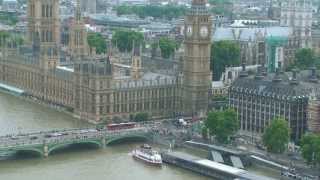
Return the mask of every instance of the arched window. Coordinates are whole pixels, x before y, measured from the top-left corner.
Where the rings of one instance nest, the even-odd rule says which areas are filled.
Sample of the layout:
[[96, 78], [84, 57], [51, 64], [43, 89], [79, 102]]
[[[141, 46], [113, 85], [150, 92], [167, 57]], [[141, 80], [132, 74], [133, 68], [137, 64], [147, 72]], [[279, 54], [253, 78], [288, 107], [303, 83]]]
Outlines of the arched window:
[[286, 18], [288, 18], [286, 14], [284, 14], [283, 17], [283, 21], [284, 25], [287, 25], [288, 21], [288, 19]]
[[48, 30], [46, 33], [46, 38], [47, 42], [52, 42], [53, 40], [52, 35], [52, 31]]
[[303, 19], [302, 15], [299, 15], [298, 23], [298, 27], [299, 25], [300, 27], [303, 26]]
[[83, 45], [83, 32], [80, 32], [80, 45]]
[[45, 42], [45, 32], [43, 31], [41, 31], [41, 42]]
[[45, 13], [46, 9], [45, 5], [42, 5], [41, 11], [42, 13], [42, 17], [45, 17]]
[[309, 15], [307, 15], [305, 21], [305, 26], [311, 26], [312, 19], [311, 19]]
[[49, 13], [50, 11], [49, 15], [51, 18], [53, 14], [52, 10], [53, 12], [53, 8], [51, 4], [49, 10]]
[[49, 42], [49, 31], [46, 31], [46, 35], [45, 36], [46, 42]]
[[294, 15], [291, 15], [290, 19], [290, 23], [289, 26], [295, 26], [295, 20], [294, 22], [295, 18]]
[[50, 16], [49, 12], [50, 14], [49, 10], [50, 12], [49, 5], [47, 5], [46, 8], [46, 17], [50, 17], [49, 14]]

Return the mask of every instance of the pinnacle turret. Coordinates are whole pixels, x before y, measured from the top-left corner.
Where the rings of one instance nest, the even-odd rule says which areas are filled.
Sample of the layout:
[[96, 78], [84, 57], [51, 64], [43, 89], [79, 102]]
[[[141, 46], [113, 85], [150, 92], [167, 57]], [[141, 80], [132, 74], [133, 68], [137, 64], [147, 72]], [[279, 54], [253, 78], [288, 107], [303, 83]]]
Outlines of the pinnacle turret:
[[82, 16], [81, 9], [80, 0], [77, 0], [76, 3], [75, 18], [77, 22], [78, 22], [82, 20]]

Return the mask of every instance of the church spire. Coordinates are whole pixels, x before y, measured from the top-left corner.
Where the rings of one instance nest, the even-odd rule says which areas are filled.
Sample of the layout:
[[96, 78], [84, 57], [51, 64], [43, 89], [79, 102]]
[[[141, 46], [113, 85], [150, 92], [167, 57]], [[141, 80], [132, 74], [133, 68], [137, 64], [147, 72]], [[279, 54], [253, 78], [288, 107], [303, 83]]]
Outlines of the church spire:
[[88, 55], [89, 51], [87, 39], [87, 33], [84, 21], [83, 20], [81, 10], [81, 5], [80, 0], [76, 0], [75, 16], [72, 22], [72, 24], [70, 28], [70, 32], [69, 47], [70, 55], [74, 57], [84, 56]]
[[75, 14], [75, 18], [77, 22], [80, 22], [82, 19], [81, 7], [80, 0], [76, 0], [76, 7]]
[[134, 80], [138, 80], [141, 76], [142, 63], [141, 62], [141, 44], [136, 42], [137, 41], [133, 41], [133, 49], [132, 64], [131, 75]]

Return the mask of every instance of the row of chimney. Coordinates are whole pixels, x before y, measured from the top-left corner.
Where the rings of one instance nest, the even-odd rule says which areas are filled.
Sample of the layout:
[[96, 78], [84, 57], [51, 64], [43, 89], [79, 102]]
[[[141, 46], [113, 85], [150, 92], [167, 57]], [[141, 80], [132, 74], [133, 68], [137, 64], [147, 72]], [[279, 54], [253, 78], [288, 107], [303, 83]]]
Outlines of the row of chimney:
[[[259, 66], [255, 77], [256, 80], [262, 80], [266, 75], [267, 77], [267, 70], [264, 65], [263, 63], [262, 66]], [[281, 66], [281, 62], [279, 62], [278, 67], [276, 70], [276, 73], [273, 79], [273, 82], [278, 83], [282, 81], [281, 76], [284, 72], [282, 70]], [[318, 79], [316, 71], [317, 70], [314, 66], [310, 68], [309, 82], [316, 83], [318, 82]], [[294, 69], [292, 71], [292, 78], [290, 82], [290, 84], [295, 85], [299, 84], [297, 77], [298, 70]], [[247, 71], [246, 70], [246, 64], [244, 63], [242, 63], [242, 70], [240, 73], [240, 78], [248, 77], [249, 76]]]

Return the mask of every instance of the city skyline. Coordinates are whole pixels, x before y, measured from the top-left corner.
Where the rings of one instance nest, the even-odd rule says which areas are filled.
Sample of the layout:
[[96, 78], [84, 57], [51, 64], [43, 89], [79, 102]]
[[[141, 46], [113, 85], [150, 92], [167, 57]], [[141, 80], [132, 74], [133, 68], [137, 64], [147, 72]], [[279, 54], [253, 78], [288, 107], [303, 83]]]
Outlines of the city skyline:
[[[98, 178], [127, 179], [150, 179], [150, 174], [154, 174], [155, 179], [242, 179], [317, 179], [319, 175], [320, 123], [320, 24], [320, 4], [311, 0], [287, 0], [283, 1], [237, 0], [218, 1], [214, 0], [167, 1], [77, 0], [1, 0], [0, 5], [0, 124], [4, 127], [0, 132], [0, 157], [9, 161], [0, 161], [0, 179], [21, 179], [24, 173], [27, 179], [43, 179], [43, 175], [57, 173], [57, 178], [78, 179]], [[33, 160], [22, 162], [29, 155], [47, 160]], [[132, 169], [132, 178], [122, 172]], [[30, 177], [24, 169], [31, 166]], [[20, 167], [23, 173], [19, 174], [15, 167]], [[273, 172], [265, 171], [265, 166], [271, 168]], [[74, 164], [70, 166], [70, 159], [75, 159]], [[67, 174], [73, 171], [74, 178]], [[169, 165], [158, 169], [165, 163]], [[6, 168], [4, 164], [13, 164]], [[156, 165], [151, 169], [148, 165]]]

